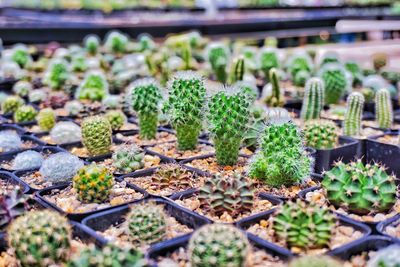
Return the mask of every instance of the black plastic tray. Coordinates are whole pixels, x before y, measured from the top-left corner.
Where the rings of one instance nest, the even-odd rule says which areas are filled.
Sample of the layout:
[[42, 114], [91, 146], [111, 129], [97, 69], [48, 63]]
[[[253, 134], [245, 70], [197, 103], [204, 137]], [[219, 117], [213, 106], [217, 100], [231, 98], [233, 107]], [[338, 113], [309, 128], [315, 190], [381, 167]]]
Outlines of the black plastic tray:
[[17, 132], [17, 134], [22, 135], [27, 132], [26, 131], [26, 130], [19, 126], [14, 124], [0, 124], [0, 131], [7, 130], [11, 130]]
[[395, 242], [400, 243], [400, 238], [392, 236], [386, 233], [386, 228], [389, 226], [396, 226], [400, 224], [400, 214], [397, 215], [382, 222], [378, 224], [376, 228], [378, 233], [385, 236], [392, 238]]
[[13, 78], [5, 78], [7, 79], [2, 79], [0, 82], [0, 91], [7, 92], [11, 92], [14, 85], [18, 80]]
[[5, 180], [7, 180], [9, 183], [20, 186], [24, 194], [26, 194], [29, 192], [29, 188], [26, 184], [21, 182], [15, 175], [9, 172], [5, 171], [0, 171], [0, 179]]

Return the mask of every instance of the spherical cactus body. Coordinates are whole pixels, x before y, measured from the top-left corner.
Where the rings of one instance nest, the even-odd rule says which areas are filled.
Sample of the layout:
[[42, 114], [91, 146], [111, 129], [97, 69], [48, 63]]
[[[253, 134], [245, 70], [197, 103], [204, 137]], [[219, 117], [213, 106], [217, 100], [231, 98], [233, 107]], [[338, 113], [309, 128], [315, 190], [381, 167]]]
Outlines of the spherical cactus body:
[[78, 101], [69, 101], [71, 102], [67, 102], [64, 107], [65, 109], [68, 113], [68, 115], [73, 116], [77, 116], [84, 108], [82, 104]]
[[344, 265], [339, 261], [329, 256], [323, 255], [307, 255], [305, 256], [301, 256], [292, 260], [289, 264], [289, 267], [340, 267]]
[[45, 131], [49, 131], [55, 126], [56, 120], [56, 115], [54, 111], [50, 108], [47, 108], [40, 110], [37, 116], [37, 122], [41, 130]]
[[98, 37], [99, 36], [94, 35], [90, 35], [86, 37], [84, 41], [84, 45], [87, 52], [91, 55], [96, 55], [98, 51], [100, 45], [100, 41]]
[[68, 63], [63, 60], [59, 60], [52, 62], [49, 67], [49, 68], [45, 74], [43, 82], [48, 85], [48, 86], [54, 90], [61, 90], [67, 82], [70, 77], [70, 73], [68, 67]]
[[31, 83], [30, 83], [26, 81], [21, 80], [14, 84], [13, 88], [13, 92], [19, 96], [22, 97], [27, 97], [30, 91], [32, 91], [32, 87]]
[[111, 126], [112, 130], [118, 130], [122, 128], [125, 124], [127, 120], [127, 119], [125, 115], [122, 111], [116, 110], [111, 110], [106, 113], [105, 116], [109, 122]]
[[338, 103], [346, 91], [347, 85], [347, 81], [344, 69], [340, 65], [334, 64], [327, 64], [321, 69], [320, 74], [321, 78], [324, 82], [325, 86], [325, 102], [328, 104], [334, 104]]
[[343, 130], [344, 135], [349, 136], [360, 136], [361, 134], [361, 126], [363, 109], [365, 100], [362, 94], [357, 92], [354, 92], [348, 96], [347, 100], [347, 104], [345, 117], [344, 121]]
[[129, 173], [143, 168], [144, 166], [144, 158], [145, 154], [144, 151], [135, 145], [130, 145], [132, 146], [124, 146], [118, 150], [113, 153], [112, 158], [113, 162], [113, 166], [117, 169], [117, 171], [124, 173]]
[[112, 131], [111, 126], [109, 122], [106, 118], [99, 116], [89, 117], [84, 119], [81, 126], [82, 130], [82, 139], [83, 143], [91, 155], [100, 155], [104, 154], [109, 153], [112, 143]]
[[103, 73], [99, 72], [93, 72], [95, 71], [87, 73], [87, 74], [84, 79], [77, 91], [77, 96], [76, 98], [83, 100], [100, 101], [105, 98], [108, 93], [108, 83]]
[[29, 102], [34, 103], [39, 103], [43, 101], [47, 98], [47, 94], [46, 91], [39, 89], [35, 89], [37, 90], [30, 91], [28, 96]]
[[168, 164], [159, 166], [152, 177], [152, 187], [159, 189], [170, 188], [184, 187], [189, 188], [193, 187], [193, 183], [192, 181], [193, 177], [193, 173], [184, 168], [180, 165], [176, 164]]
[[208, 59], [211, 65], [211, 67], [216, 77], [219, 82], [225, 83], [227, 79], [227, 67], [229, 60], [229, 52], [227, 48], [226, 48], [224, 44], [216, 43], [210, 45], [208, 49]]
[[23, 99], [17, 96], [10, 96], [6, 98], [2, 104], [1, 108], [4, 115], [5, 114], [14, 113], [17, 109], [23, 105], [24, 103]]
[[279, 83], [279, 79], [277, 69], [273, 68], [269, 70], [269, 80], [271, 84], [271, 92], [269, 92], [264, 101], [268, 107], [279, 107], [283, 106], [284, 102], [284, 98], [281, 92]]
[[42, 165], [43, 161], [43, 157], [39, 152], [31, 150], [29, 150], [18, 154], [14, 159], [12, 165], [12, 169], [14, 170], [18, 170], [33, 169], [38, 168]]
[[393, 120], [393, 111], [390, 93], [387, 89], [383, 88], [376, 92], [375, 99], [375, 108], [376, 120], [379, 127], [380, 128], [384, 129], [388, 129], [392, 126]]
[[304, 137], [306, 144], [306, 146], [311, 147], [317, 149], [331, 149], [335, 147], [338, 142], [338, 134], [339, 130], [336, 125], [333, 121], [325, 120], [314, 120], [310, 121], [307, 121], [304, 126]]
[[78, 157], [67, 152], [60, 152], [55, 154], [50, 155], [47, 159], [44, 160], [39, 171], [45, 181], [56, 183], [66, 182], [71, 180], [75, 175], [79, 169], [83, 167], [83, 163]]
[[320, 118], [320, 114], [323, 108], [325, 99], [325, 90], [324, 85], [321, 79], [317, 78], [311, 78], [307, 83], [305, 89], [304, 97], [300, 116], [302, 120], [306, 121]]
[[112, 31], [107, 35], [105, 43], [105, 46], [108, 51], [117, 54], [121, 54], [125, 53], [127, 46], [129, 41], [127, 36], [117, 31]]
[[23, 143], [20, 136], [15, 132], [10, 130], [6, 130], [4, 131], [0, 131], [0, 150], [2, 153], [7, 152], [14, 151], [18, 150], [22, 148]]
[[78, 125], [73, 122], [65, 121], [61, 121], [57, 123], [56, 123], [54, 127], [51, 129], [50, 134], [51, 139], [57, 144], [63, 144], [76, 142], [80, 142], [81, 140], [81, 129]]
[[14, 120], [16, 123], [20, 123], [29, 122], [35, 120], [37, 113], [36, 109], [32, 106], [28, 105], [25, 105], [20, 107], [15, 111], [14, 116]]

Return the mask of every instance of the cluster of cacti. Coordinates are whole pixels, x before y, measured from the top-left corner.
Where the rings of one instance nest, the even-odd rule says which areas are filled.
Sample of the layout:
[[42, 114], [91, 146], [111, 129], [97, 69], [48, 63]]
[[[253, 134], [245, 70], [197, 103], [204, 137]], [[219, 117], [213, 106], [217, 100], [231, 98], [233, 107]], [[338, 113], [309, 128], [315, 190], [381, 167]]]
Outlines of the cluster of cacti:
[[332, 236], [332, 231], [336, 223], [336, 218], [328, 209], [312, 203], [307, 203], [298, 199], [296, 202], [288, 202], [279, 208], [273, 218], [273, 229], [276, 236], [279, 240], [284, 240], [288, 247], [295, 247], [308, 249], [313, 248], [321, 248], [328, 245]]
[[24, 105], [24, 103], [23, 99], [18, 96], [9, 96], [3, 101], [1, 107], [3, 114], [5, 114], [14, 113], [20, 106]]
[[159, 166], [152, 177], [152, 186], [159, 189], [170, 188], [175, 188], [179, 187], [190, 188], [194, 186], [192, 181], [193, 177], [193, 173], [184, 168], [180, 165], [176, 164], [167, 164]]
[[336, 63], [326, 64], [320, 71], [319, 75], [324, 82], [325, 86], [325, 100], [326, 104], [334, 104], [338, 103], [345, 93], [347, 88], [348, 84], [344, 68], [340, 65]]
[[13, 88], [13, 92], [19, 96], [22, 97], [27, 97], [30, 91], [32, 91], [32, 84], [27, 81], [21, 80], [14, 84]]
[[38, 112], [37, 111], [33, 106], [29, 105], [25, 105], [18, 107], [13, 116], [14, 121], [17, 123], [29, 122], [35, 120], [35, 118]]
[[112, 143], [112, 131], [111, 126], [109, 122], [105, 117], [99, 116], [89, 117], [84, 119], [81, 125], [82, 133], [82, 141], [84, 145], [87, 149], [90, 154], [95, 156], [104, 154], [109, 153]]
[[349, 136], [360, 136], [361, 134], [361, 128], [362, 116], [364, 105], [364, 101], [365, 103], [364, 96], [360, 93], [356, 92], [352, 92], [348, 97], [347, 100], [345, 117], [343, 125], [343, 131], [344, 135]]
[[298, 183], [309, 177], [312, 164], [312, 159], [305, 151], [301, 134], [296, 125], [289, 121], [285, 121], [285, 118], [281, 118], [281, 122], [277, 121], [271, 124], [267, 125], [260, 135], [259, 146], [259, 150], [252, 158], [249, 168], [249, 173], [250, 177], [259, 179], [268, 185], [278, 187], [284, 185], [292, 185]]
[[57, 123], [56, 123], [52, 129], [51, 128], [50, 134], [51, 140], [55, 142], [57, 144], [64, 144], [69, 143], [80, 142], [81, 140], [81, 129], [78, 125], [73, 122], [67, 121], [61, 121]]
[[23, 143], [20, 136], [14, 131], [10, 130], [3, 130], [5, 131], [0, 131], [0, 150], [3, 154], [3, 152], [8, 152], [18, 150], [22, 148]]
[[348, 164], [341, 162], [337, 162], [334, 168], [329, 171], [324, 173], [323, 178], [322, 185], [326, 193], [327, 198], [332, 205], [339, 207], [356, 214], [372, 214], [389, 211], [396, 202], [396, 196], [397, 188], [394, 175], [389, 175], [385, 172], [385, 168], [377, 163], [367, 164], [363, 164], [361, 160], [357, 160]]
[[321, 79], [317, 78], [313, 78], [308, 80], [306, 84], [305, 89], [301, 112], [300, 115], [301, 119], [305, 121], [309, 120], [318, 119], [320, 118], [320, 115], [324, 105], [325, 99], [325, 91], [324, 84]]
[[17, 187], [9, 193], [0, 195], [0, 231], [2, 231], [16, 218], [21, 215], [26, 211], [27, 205], [28, 196], [24, 194], [20, 187]]
[[189, 242], [188, 249], [188, 255], [191, 267], [240, 267], [247, 266], [251, 249], [250, 245], [245, 234], [238, 229], [231, 225], [223, 224], [208, 224], [197, 230], [192, 236]]
[[44, 159], [41, 153], [32, 150], [28, 150], [20, 153], [15, 157], [12, 163], [12, 169], [15, 170], [33, 169], [41, 167], [42, 163], [43, 163]]
[[372, 256], [369, 260], [367, 264], [367, 267], [395, 267], [400, 266], [400, 260], [398, 256], [400, 252], [400, 246], [396, 244], [389, 246], [385, 248], [383, 248], [376, 252], [376, 254]]
[[45, 131], [49, 131], [55, 126], [56, 122], [56, 115], [54, 111], [50, 108], [47, 108], [40, 110], [36, 118], [38, 124], [41, 130]]
[[145, 154], [143, 150], [137, 146], [133, 144], [134, 145], [127, 145], [120, 148], [114, 152], [112, 156], [113, 164], [113, 165], [117, 170], [118, 171], [122, 173], [129, 173], [143, 168], [144, 166], [144, 158]]
[[392, 126], [393, 120], [393, 112], [392, 103], [390, 95], [390, 93], [387, 89], [383, 88], [376, 92], [375, 99], [375, 108], [376, 120], [378, 127], [384, 129], [388, 129]]
[[166, 238], [167, 234], [167, 226], [166, 215], [163, 206], [150, 202], [146, 203], [143, 203], [131, 206], [131, 211], [127, 214], [125, 223], [126, 227], [125, 231], [129, 237], [131, 242], [136, 245], [148, 245], [156, 243], [162, 241]]
[[229, 83], [232, 84], [237, 83], [235, 82], [241, 81], [243, 80], [245, 72], [245, 60], [243, 56], [241, 56], [239, 57], [234, 59], [231, 64], [231, 68], [229, 74]]
[[111, 126], [112, 130], [118, 130], [122, 128], [125, 124], [127, 120], [127, 119], [125, 115], [122, 111], [116, 110], [110, 110], [104, 115], [105, 117], [109, 122]]
[[317, 149], [333, 149], [338, 143], [338, 137], [339, 129], [333, 121], [327, 120], [313, 120], [307, 121], [304, 125], [304, 138], [306, 146], [311, 147]]
[[260, 57], [260, 68], [263, 73], [267, 81], [270, 77], [270, 70], [273, 68], [278, 68], [279, 66], [279, 62], [277, 52], [275, 48], [264, 47], [260, 52], [259, 59]]
[[47, 85], [54, 90], [61, 90], [67, 82], [70, 77], [70, 72], [68, 68], [68, 63], [63, 60], [56, 60], [50, 64], [49, 68], [45, 74], [43, 82]]
[[270, 84], [264, 88], [265, 92], [263, 92], [263, 96], [265, 104], [269, 107], [280, 107], [284, 105], [284, 97], [281, 91], [280, 86], [280, 80], [278, 76], [278, 70], [274, 68], [271, 68], [269, 72], [269, 78]]
[[76, 95], [77, 93], [76, 98], [83, 100], [100, 101], [105, 98], [108, 93], [108, 83], [103, 73], [95, 71], [93, 71], [86, 74], [85, 78], [82, 82], [78, 89]]
[[114, 180], [113, 176], [109, 172], [107, 168], [92, 163], [92, 164], [81, 167], [72, 179], [73, 183], [73, 187], [77, 195], [77, 199], [83, 202], [88, 203], [101, 203], [105, 201], [109, 198], [110, 192], [114, 184]]
[[105, 42], [105, 47], [107, 50], [116, 54], [122, 54], [126, 51], [128, 43], [128, 37], [124, 34], [117, 31], [111, 31], [107, 36]]
[[225, 83], [227, 80], [227, 68], [229, 61], [229, 51], [227, 47], [223, 44], [221, 43], [214, 43], [209, 46], [208, 51], [208, 61], [209, 61], [214, 74], [219, 82]]
[[301, 256], [290, 261], [288, 267], [340, 267], [344, 264], [334, 258], [326, 255], [304, 255], [306, 256]]
[[83, 167], [83, 163], [78, 157], [67, 152], [59, 152], [49, 156], [48, 158], [44, 160], [39, 171], [44, 180], [49, 182], [56, 183], [66, 182], [71, 180], [79, 170], [79, 169]]
[[22, 267], [35, 266], [51, 266], [62, 262], [66, 260], [70, 251], [72, 234], [67, 219], [55, 212], [47, 210], [41, 211], [31, 211], [22, 216], [18, 217], [10, 226], [7, 231], [8, 244], [13, 250], [17, 259]]

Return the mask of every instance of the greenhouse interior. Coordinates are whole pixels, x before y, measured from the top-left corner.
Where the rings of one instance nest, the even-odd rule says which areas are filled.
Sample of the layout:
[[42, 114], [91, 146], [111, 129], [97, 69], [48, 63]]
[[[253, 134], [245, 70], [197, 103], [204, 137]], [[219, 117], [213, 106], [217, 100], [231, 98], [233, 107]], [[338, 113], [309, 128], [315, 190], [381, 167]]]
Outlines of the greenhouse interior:
[[0, 267], [343, 267], [400, 267], [400, 1], [389, 0], [0, 0]]

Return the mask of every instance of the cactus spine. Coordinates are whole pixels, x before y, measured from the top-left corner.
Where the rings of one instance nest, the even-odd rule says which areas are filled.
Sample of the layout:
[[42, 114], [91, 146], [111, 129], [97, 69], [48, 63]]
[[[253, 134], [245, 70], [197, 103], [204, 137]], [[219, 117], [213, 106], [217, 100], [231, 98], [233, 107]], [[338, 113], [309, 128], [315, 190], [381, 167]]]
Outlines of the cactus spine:
[[392, 126], [393, 120], [393, 111], [390, 93], [387, 89], [383, 88], [376, 92], [375, 99], [375, 108], [376, 120], [379, 127], [380, 128], [384, 129], [388, 129]]
[[24, 104], [24, 100], [18, 96], [9, 96], [3, 101], [1, 107], [3, 114], [6, 114], [13, 113], [20, 107]]
[[312, 120], [306, 122], [304, 126], [304, 138], [307, 146], [317, 149], [330, 149], [334, 148], [338, 141], [338, 129], [333, 121], [327, 120]]
[[306, 121], [308, 120], [319, 119], [321, 111], [323, 108], [325, 96], [325, 92], [324, 85], [321, 79], [317, 78], [313, 78], [306, 82], [305, 93], [302, 106], [301, 114], [300, 116], [302, 120]]
[[50, 108], [41, 109], [37, 116], [37, 122], [42, 131], [49, 131], [55, 126], [56, 120], [56, 115], [54, 111]]
[[364, 97], [361, 93], [355, 92], [354, 92], [348, 96], [347, 100], [347, 104], [345, 117], [344, 121], [343, 130], [344, 135], [349, 136], [360, 136], [361, 134], [361, 129], [362, 115], [364, 104]]
[[82, 139], [83, 143], [91, 155], [100, 155], [105, 154], [109, 152], [112, 144], [112, 131], [111, 126], [108, 120], [101, 116], [95, 116], [89, 117], [84, 119], [82, 123]]
[[242, 81], [245, 71], [245, 61], [243, 56], [241, 56], [239, 57], [234, 59], [232, 63], [229, 77], [230, 83], [230, 84], [234, 84], [235, 82]]

